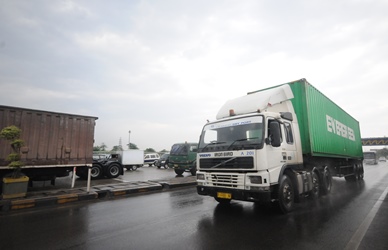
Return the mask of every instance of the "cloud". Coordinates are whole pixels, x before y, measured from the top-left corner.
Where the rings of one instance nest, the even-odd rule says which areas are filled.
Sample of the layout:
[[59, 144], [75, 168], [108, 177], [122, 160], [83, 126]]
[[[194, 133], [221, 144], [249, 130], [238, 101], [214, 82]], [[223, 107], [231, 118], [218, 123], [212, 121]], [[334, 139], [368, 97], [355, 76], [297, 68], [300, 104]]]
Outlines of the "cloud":
[[142, 148], [168, 149], [175, 141], [197, 141], [201, 129], [207, 119], [214, 120], [219, 107], [228, 100], [262, 88], [304, 78], [360, 121], [363, 136], [378, 136], [386, 134], [387, 120], [383, 114], [387, 108], [384, 95], [387, 91], [388, 18], [385, 12], [388, 4], [384, 1], [317, 1], [283, 1], [275, 3], [268, 1], [181, 1], [173, 0], [161, 1], [117, 1], [108, 4], [104, 1], [27, 1], [3, 1], [0, 5], [0, 64], [1, 104], [39, 109], [98, 116], [95, 137], [96, 145], [104, 143], [111, 147], [118, 144], [120, 137], [123, 144], [127, 143], [129, 130], [131, 130], [131, 142]]

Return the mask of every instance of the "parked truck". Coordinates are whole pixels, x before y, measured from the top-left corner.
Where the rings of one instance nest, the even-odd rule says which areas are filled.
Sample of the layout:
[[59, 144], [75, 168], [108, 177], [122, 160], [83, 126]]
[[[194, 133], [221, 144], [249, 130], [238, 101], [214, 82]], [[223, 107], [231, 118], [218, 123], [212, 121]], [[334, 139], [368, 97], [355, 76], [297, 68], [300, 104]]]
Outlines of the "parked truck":
[[132, 170], [134, 171], [138, 169], [136, 168], [142, 167], [144, 162], [144, 150], [139, 150], [131, 149], [133, 150], [129, 150], [119, 151], [117, 152], [119, 156], [119, 161], [123, 166], [125, 168], [128, 170]]
[[205, 125], [200, 136], [197, 158], [197, 194], [215, 197], [218, 202], [228, 204], [232, 199], [255, 202], [263, 204], [276, 204], [281, 211], [285, 213], [292, 211], [296, 202], [300, 201], [302, 196], [309, 196], [313, 198], [328, 194], [332, 187], [332, 176], [343, 177], [348, 181], [362, 180], [364, 176], [362, 145], [359, 124], [356, 120], [305, 80], [305, 78], [295, 81], [249, 93], [245, 96], [227, 101], [218, 112], [216, 121], [210, 122]]
[[[97, 117], [30, 109], [6, 106], [0, 106], [0, 129], [9, 126], [14, 125], [21, 129], [21, 138], [26, 143], [21, 149], [21, 159], [25, 164], [22, 168], [22, 172], [29, 177], [31, 181], [50, 180], [55, 184], [55, 178], [66, 176], [76, 167], [78, 173], [80, 171], [87, 175], [87, 169], [92, 166], [92, 173], [94, 173], [96, 167], [93, 163], [93, 149], [95, 124]], [[7, 157], [11, 152], [11, 148], [8, 142], [4, 140], [0, 140], [0, 178], [13, 171], [8, 165]], [[103, 169], [103, 174], [108, 175], [112, 172], [111, 169]], [[119, 173], [122, 173], [122, 169], [118, 169]]]
[[198, 143], [192, 142], [186, 142], [182, 143], [175, 143], [171, 148], [169, 159], [169, 163], [172, 168], [174, 168], [174, 170], [177, 175], [182, 175], [185, 171], [189, 171], [194, 177], [196, 174], [196, 169], [197, 151]]

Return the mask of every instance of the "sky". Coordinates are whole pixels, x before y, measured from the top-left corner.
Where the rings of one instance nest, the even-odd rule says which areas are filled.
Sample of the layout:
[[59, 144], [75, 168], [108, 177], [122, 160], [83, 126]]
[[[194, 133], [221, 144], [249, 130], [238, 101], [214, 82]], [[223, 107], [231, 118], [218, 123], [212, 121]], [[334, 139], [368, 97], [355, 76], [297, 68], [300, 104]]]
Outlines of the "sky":
[[194, 0], [144, 0], [102, 1], [0, 0], [0, 105], [12, 106], [99, 117], [95, 128], [95, 145], [105, 144], [110, 149], [121, 142], [125, 149], [129, 141], [142, 149], [169, 150], [175, 142], [197, 142], [203, 126], [207, 120], [214, 121], [219, 108], [228, 100], [242, 96], [249, 92], [304, 78], [360, 122], [362, 138], [388, 136], [388, 59], [388, 0], [296, 0], [292, 1], [240, 0]]

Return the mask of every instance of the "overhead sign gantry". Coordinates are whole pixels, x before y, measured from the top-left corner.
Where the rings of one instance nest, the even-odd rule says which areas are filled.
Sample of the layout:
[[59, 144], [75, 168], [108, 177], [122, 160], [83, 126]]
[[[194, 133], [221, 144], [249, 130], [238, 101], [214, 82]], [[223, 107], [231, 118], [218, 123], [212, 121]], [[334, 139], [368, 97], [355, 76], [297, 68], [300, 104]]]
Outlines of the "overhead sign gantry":
[[373, 138], [362, 138], [362, 145], [365, 146], [379, 146], [388, 145], [388, 137], [375, 137]]

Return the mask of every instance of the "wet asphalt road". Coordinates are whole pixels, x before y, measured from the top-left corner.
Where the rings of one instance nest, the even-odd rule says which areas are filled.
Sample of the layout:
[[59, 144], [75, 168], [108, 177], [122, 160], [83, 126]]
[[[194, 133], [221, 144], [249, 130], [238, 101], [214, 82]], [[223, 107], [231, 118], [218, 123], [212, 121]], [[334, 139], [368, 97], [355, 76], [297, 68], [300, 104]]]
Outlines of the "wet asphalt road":
[[[103, 185], [107, 184], [124, 182], [139, 181], [158, 180], [162, 179], [181, 178], [191, 176], [190, 172], [184, 172], [182, 176], [177, 176], [172, 168], [168, 168], [160, 167], [162, 168], [143, 166], [145, 167], [138, 168], [136, 171], [132, 171], [124, 169], [124, 175], [121, 175], [117, 178], [113, 179], [105, 178], [91, 181], [91, 185]], [[33, 187], [29, 187], [29, 191], [53, 190], [58, 189], [67, 189], [71, 188], [72, 182], [72, 173], [70, 173], [70, 176], [66, 177], [57, 178], [56, 181], [55, 186], [51, 185], [50, 181], [39, 181], [33, 182]], [[87, 187], [87, 181], [76, 177], [75, 182], [75, 187]]]
[[[211, 198], [197, 195], [194, 187], [185, 188], [164, 192], [146, 194], [110, 200], [77, 203], [53, 208], [44, 208], [1, 215], [0, 234], [0, 249], [206, 249], [345, 249], [383, 192], [388, 186], [388, 164], [384, 162], [374, 166], [365, 165], [365, 182], [349, 183], [343, 179], [334, 178], [332, 193], [316, 201], [306, 199], [296, 207], [296, 211], [290, 214], [282, 215], [247, 202], [232, 202], [229, 207], [220, 206]], [[386, 214], [379, 212], [367, 231], [360, 239], [360, 249], [388, 249], [387, 229], [381, 230], [381, 223], [387, 223]], [[174, 174], [172, 170], [166, 170], [162, 172]], [[382, 208], [388, 211], [387, 205], [383, 203]], [[147, 170], [158, 171], [156, 168]]]

